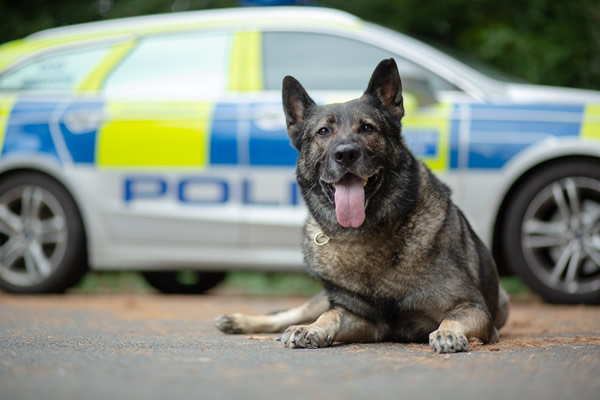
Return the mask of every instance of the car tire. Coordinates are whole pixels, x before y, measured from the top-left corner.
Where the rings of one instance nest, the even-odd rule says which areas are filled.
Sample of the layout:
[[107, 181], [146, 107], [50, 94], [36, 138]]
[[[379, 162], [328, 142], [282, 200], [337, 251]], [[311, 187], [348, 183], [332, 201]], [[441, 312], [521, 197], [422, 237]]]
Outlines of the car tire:
[[79, 281], [87, 270], [86, 239], [82, 220], [76, 204], [70, 194], [59, 182], [44, 174], [30, 171], [10, 173], [0, 181], [0, 288], [8, 292], [29, 294], [62, 292]]
[[549, 302], [568, 304], [600, 304], [600, 161], [586, 159], [572, 159], [566, 161], [549, 164], [542, 169], [536, 170], [522, 181], [513, 193], [505, 215], [502, 231], [502, 251], [508, 265], [527, 285]]
[[143, 272], [143, 276], [150, 285], [161, 292], [167, 294], [202, 294], [214, 287], [224, 280], [226, 274], [223, 272], [205, 272], [189, 270], [183, 271], [151, 271]]

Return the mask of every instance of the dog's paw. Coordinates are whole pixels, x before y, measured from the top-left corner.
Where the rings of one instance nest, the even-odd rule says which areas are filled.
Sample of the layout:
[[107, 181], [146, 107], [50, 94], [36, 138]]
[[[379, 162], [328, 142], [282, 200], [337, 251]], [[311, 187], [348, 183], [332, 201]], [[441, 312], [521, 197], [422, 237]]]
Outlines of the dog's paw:
[[216, 328], [225, 333], [232, 334], [237, 334], [245, 332], [244, 316], [241, 314], [227, 314], [225, 315], [221, 315], [216, 318], [214, 323]]
[[280, 339], [279, 339], [284, 347], [291, 348], [317, 348], [330, 346], [333, 341], [333, 337], [330, 335], [322, 328], [313, 324], [313, 325], [290, 326], [285, 330]]
[[439, 329], [429, 334], [429, 344], [432, 349], [439, 353], [449, 353], [465, 351], [469, 351], [469, 342], [465, 335], [456, 331], [448, 329]]

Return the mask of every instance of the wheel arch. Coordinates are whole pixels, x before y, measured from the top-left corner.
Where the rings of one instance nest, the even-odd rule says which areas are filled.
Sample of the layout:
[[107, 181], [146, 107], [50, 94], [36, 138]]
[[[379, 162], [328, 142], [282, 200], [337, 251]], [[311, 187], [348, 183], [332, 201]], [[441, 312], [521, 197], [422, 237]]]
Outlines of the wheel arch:
[[498, 267], [500, 274], [513, 274], [512, 270], [507, 264], [502, 253], [502, 231], [505, 221], [505, 216], [514, 196], [525, 183], [537, 172], [550, 166], [575, 161], [588, 160], [593, 163], [598, 163], [600, 168], [600, 142], [564, 141], [552, 140], [552, 142], [543, 144], [527, 151], [523, 155], [506, 167], [507, 180], [500, 194], [492, 227], [491, 250]]

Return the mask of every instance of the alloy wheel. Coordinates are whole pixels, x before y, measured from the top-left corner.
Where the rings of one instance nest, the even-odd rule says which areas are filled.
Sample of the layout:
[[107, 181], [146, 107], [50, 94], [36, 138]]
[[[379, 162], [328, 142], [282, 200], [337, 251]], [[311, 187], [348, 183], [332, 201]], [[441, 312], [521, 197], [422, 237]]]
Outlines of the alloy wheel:
[[553, 182], [542, 189], [531, 201], [525, 212], [521, 228], [521, 244], [524, 256], [534, 275], [547, 286], [560, 292], [577, 295], [583, 295], [600, 290], [600, 181], [587, 177], [568, 177]]
[[68, 230], [66, 220], [65, 211], [55, 196], [47, 190], [39, 186], [33, 185], [23, 185], [15, 187], [0, 195], [0, 278], [13, 285], [21, 287], [34, 285], [43, 281], [59, 266], [65, 254], [68, 238]]

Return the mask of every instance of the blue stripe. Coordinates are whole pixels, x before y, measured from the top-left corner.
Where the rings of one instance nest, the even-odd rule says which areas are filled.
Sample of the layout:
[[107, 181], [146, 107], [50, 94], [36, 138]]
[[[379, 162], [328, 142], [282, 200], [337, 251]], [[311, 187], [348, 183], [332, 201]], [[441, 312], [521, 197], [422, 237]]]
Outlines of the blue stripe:
[[285, 166], [287, 167], [296, 165], [298, 153], [292, 146], [286, 131], [281, 130], [271, 131], [262, 130], [252, 123], [250, 134], [249, 150], [250, 152], [250, 165], [255, 166]]
[[14, 105], [6, 127], [2, 156], [16, 153], [37, 154], [41, 153], [59, 159], [55, 146], [51, 136], [49, 124], [52, 115], [59, 103], [54, 101], [45, 102], [37, 101], [28, 101], [18, 100]]
[[457, 169], [462, 166], [459, 166], [460, 135], [460, 119], [458, 118], [459, 112], [459, 105], [455, 104], [454, 103], [453, 108], [451, 115], [450, 128], [449, 153], [449, 169]]
[[403, 135], [406, 143], [415, 156], [420, 157], [433, 157], [437, 155], [439, 150], [439, 145], [440, 135], [438, 130], [434, 129], [410, 129], [408, 128], [403, 130]]
[[[489, 141], [492, 137], [497, 139], [501, 143], [506, 141], [507, 134], [521, 134], [529, 140], [540, 140], [548, 136], [578, 136], [580, 126], [580, 122], [538, 121], [526, 121], [484, 120], [479, 120], [473, 119], [471, 122], [471, 141], [475, 141], [482, 140]], [[519, 140], [519, 138], [514, 139]]]
[[238, 106], [235, 104], [228, 103], [216, 105], [211, 126], [210, 145], [210, 156], [209, 163], [212, 165], [235, 165], [239, 163], [237, 137], [238, 127], [237, 114]]
[[[581, 129], [580, 117], [585, 109], [580, 105], [512, 105], [471, 104], [470, 141], [468, 145], [468, 168], [498, 169], [533, 144], [554, 137], [578, 137]], [[296, 163], [298, 153], [291, 145], [284, 127], [261, 127], [252, 119], [240, 120], [239, 105], [234, 103], [216, 104], [212, 120], [210, 138], [210, 165], [238, 165], [247, 163], [251, 166], [293, 167]], [[29, 101], [25, 98], [20, 98], [13, 107], [7, 125], [2, 152], [3, 157], [14, 153], [41, 154], [60, 159], [52, 137], [49, 124], [59, 105], [58, 101]], [[60, 117], [59, 131], [75, 163], [94, 164], [97, 135], [97, 126], [93, 124], [86, 127], [85, 118], [78, 122], [75, 113], [90, 113], [102, 116], [103, 101], [87, 102], [69, 104]], [[439, 151], [439, 133], [433, 130], [406, 127], [403, 134], [407, 143], [416, 155], [422, 157], [436, 156]], [[454, 105], [450, 127], [449, 167], [453, 169], [464, 167], [460, 165], [460, 121], [457, 117], [458, 105]], [[256, 115], [256, 109], [266, 104], [243, 105], [250, 109], [249, 116]], [[535, 113], [542, 113], [538, 117], [549, 116], [542, 120], [527, 120], [527, 117], [535, 117]], [[239, 131], [243, 123], [247, 130]], [[247, 143], [238, 143], [243, 138]]]
[[478, 114], [478, 111], [499, 111], [503, 114], [512, 111], [519, 111], [538, 112], [542, 111], [553, 112], [560, 112], [583, 113], [584, 109], [584, 105], [562, 104], [546, 104], [542, 103], [520, 104], [512, 104], [508, 103], [504, 104], [496, 104], [479, 103], [471, 105], [472, 118], [477, 118]]
[[[471, 108], [471, 130], [470, 135], [468, 168], [475, 168], [496, 169], [501, 168], [515, 156], [533, 144], [552, 137], [578, 137], [580, 130], [580, 122], [571, 122], [551, 117], [557, 112], [564, 112], [579, 113], [583, 111], [583, 106], [529, 105], [525, 106], [509, 105], [489, 105], [473, 104]], [[531, 112], [549, 112], [547, 120], [518, 120], [519, 116], [523, 116], [522, 111]], [[512, 115], [515, 111], [519, 111], [519, 115]]]
[[[249, 161], [251, 166], [279, 166], [286, 167], [295, 166], [297, 161], [298, 153], [292, 146], [289, 137], [285, 128], [275, 128], [271, 130], [264, 129], [257, 125], [254, 119], [250, 123], [249, 152]], [[257, 104], [253, 106], [253, 111], [251, 115], [258, 115], [257, 108], [265, 104]], [[275, 104], [276, 108], [280, 108], [279, 104]]]

